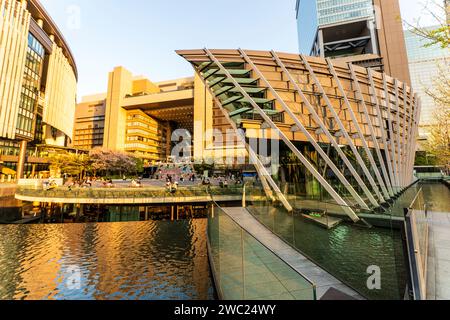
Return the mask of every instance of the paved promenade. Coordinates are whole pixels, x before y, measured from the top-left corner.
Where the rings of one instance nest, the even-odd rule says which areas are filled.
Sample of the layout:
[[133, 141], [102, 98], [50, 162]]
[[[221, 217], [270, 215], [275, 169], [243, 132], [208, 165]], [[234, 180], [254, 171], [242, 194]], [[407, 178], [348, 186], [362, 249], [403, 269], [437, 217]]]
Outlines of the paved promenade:
[[428, 262], [428, 300], [450, 300], [450, 213], [438, 212], [429, 212], [430, 228], [430, 244]]

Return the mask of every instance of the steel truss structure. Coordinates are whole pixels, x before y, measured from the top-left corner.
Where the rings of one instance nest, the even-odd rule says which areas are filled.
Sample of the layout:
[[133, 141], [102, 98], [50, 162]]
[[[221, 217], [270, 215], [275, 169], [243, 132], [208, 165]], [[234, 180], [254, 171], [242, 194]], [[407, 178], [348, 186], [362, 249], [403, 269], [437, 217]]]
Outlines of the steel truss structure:
[[[354, 222], [359, 221], [358, 210], [371, 210], [391, 201], [413, 183], [413, 169], [421, 102], [407, 85], [378, 72], [349, 64], [336, 63], [332, 60], [271, 51], [227, 50], [215, 50], [201, 49], [176, 52], [190, 62], [212, 95], [216, 104], [236, 131], [250, 123], [272, 133], [297, 157], [301, 164]], [[270, 187], [288, 210], [292, 210], [292, 206], [275, 181], [258, 159], [257, 150], [252, 149], [243, 136], [242, 140], [254, 162], [266, 188]], [[308, 143], [320, 158], [320, 163], [312, 161], [299, 147], [299, 143]], [[326, 172], [333, 175], [340, 187], [331, 182]]]

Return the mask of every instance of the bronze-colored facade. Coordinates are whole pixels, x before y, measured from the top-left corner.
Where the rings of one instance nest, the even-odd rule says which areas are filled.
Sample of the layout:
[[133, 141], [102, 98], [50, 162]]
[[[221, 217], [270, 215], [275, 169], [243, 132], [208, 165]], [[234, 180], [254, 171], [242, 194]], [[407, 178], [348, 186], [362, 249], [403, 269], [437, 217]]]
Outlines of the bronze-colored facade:
[[[178, 53], [191, 63], [213, 97], [216, 105], [223, 113], [223, 118], [236, 130], [244, 128], [246, 140], [253, 139], [279, 140], [286, 151], [300, 162], [295, 162], [296, 170], [312, 176], [346, 212], [353, 220], [359, 220], [351, 207], [355, 206], [365, 209], [378, 207], [400, 193], [413, 182], [413, 167], [420, 108], [420, 102], [407, 84], [382, 73], [360, 67], [331, 60], [284, 53], [236, 50], [204, 50], [180, 50]], [[284, 181], [280, 181], [279, 171], [271, 176], [257, 159], [257, 151], [242, 140], [259, 173], [288, 208], [289, 202], [278, 187]]]

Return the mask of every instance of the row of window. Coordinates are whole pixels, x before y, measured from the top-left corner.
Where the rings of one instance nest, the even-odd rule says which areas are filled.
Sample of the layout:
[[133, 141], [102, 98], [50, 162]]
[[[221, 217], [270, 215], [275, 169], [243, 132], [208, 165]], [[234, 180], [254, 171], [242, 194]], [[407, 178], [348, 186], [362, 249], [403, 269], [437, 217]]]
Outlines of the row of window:
[[99, 134], [95, 135], [76, 135], [74, 142], [75, 141], [87, 140], [102, 139], [103, 141], [103, 134]]
[[350, 12], [347, 12], [330, 16], [319, 18], [319, 24], [322, 25], [327, 25], [339, 22], [343, 22], [360, 18], [371, 17], [373, 16], [373, 9], [371, 8], [369, 9], [363, 9]]
[[44, 48], [33, 35], [29, 34], [28, 39], [28, 45], [27, 56], [25, 66], [24, 81], [23, 85], [18, 117], [17, 120], [16, 132], [21, 135], [32, 138], [34, 134], [33, 130], [34, 116], [37, 107], [41, 76], [42, 71], [43, 57], [45, 54]]
[[[322, 6], [322, 8], [319, 7], [318, 14], [319, 12], [319, 18], [322, 18], [334, 15], [340, 13], [346, 13], [358, 10], [371, 10], [372, 8], [372, 3], [364, 0], [365, 1], [356, 2], [354, 1], [350, 3], [336, 6]], [[363, 11], [361, 12], [365, 12], [367, 11]]]
[[155, 123], [156, 125], [157, 122], [151, 118], [149, 117], [144, 116], [139, 114], [133, 114], [135, 115], [130, 115], [128, 116], [128, 120], [140, 120], [154, 124], [152, 123]]
[[75, 142], [74, 145], [77, 148], [92, 148], [99, 147], [103, 146], [103, 140], [92, 140], [94, 141], [87, 142], [83, 142], [79, 143]]
[[91, 134], [98, 133], [103, 134], [104, 130], [104, 129], [102, 126], [101, 128], [97, 127], [94, 129], [90, 128], [86, 129], [78, 129], [74, 132], [77, 134]]
[[155, 153], [159, 152], [158, 148], [156, 147], [152, 147], [144, 144], [138, 143], [128, 143], [130, 144], [126, 144], [125, 147], [127, 149], [142, 149], [155, 152]]
[[41, 57], [44, 57], [45, 53], [44, 47], [42, 45], [31, 33], [28, 36], [28, 45], [30, 49], [31, 49], [37, 54]]
[[154, 126], [150, 125], [146, 123], [138, 122], [129, 122], [127, 125], [130, 127], [141, 127], [149, 129], [155, 129]]

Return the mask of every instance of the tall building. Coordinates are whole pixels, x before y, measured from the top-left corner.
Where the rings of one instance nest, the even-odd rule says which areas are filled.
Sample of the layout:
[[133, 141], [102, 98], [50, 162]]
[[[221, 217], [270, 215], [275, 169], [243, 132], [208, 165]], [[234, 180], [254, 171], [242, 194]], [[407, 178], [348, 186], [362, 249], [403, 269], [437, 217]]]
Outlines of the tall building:
[[[430, 127], [434, 121], [434, 114], [437, 107], [438, 107], [433, 99], [427, 92], [435, 86], [439, 78], [440, 69], [444, 70], [450, 65], [450, 48], [443, 49], [440, 45], [426, 46], [429, 41], [421, 36], [411, 31], [405, 31], [405, 38], [408, 51], [409, 66], [411, 74], [412, 87], [419, 95], [422, 101], [422, 107], [420, 127], [420, 135], [422, 139], [426, 139], [430, 132]], [[434, 27], [430, 27], [430, 31], [439, 27], [438, 26]]]
[[77, 105], [75, 115], [74, 134], [73, 147], [80, 149], [89, 150], [94, 148], [103, 146], [104, 131], [105, 123], [106, 95], [102, 93], [102, 95], [83, 97], [82, 102]]
[[139, 156], [151, 163], [168, 161], [171, 155], [172, 145], [172, 134], [178, 129], [185, 129], [193, 133], [194, 87], [194, 78], [187, 78], [155, 83], [141, 76], [136, 77], [129, 71], [122, 67], [117, 67], [110, 73], [107, 93], [86, 97], [77, 106], [74, 131], [74, 147], [87, 150], [97, 147], [131, 153]]
[[397, 0], [297, 0], [296, 6], [300, 52], [307, 55], [335, 58], [358, 65], [384, 72], [406, 83], [410, 83], [410, 77], [407, 62], [407, 57], [399, 4]]
[[[74, 148], [85, 150], [100, 147], [105, 149], [128, 152], [141, 157], [150, 165], [160, 162], [171, 161], [173, 148], [181, 140], [187, 138], [187, 145], [183, 146], [182, 155], [200, 162], [210, 163], [221, 156], [222, 159], [244, 157], [246, 153], [243, 145], [239, 144], [235, 133], [218, 106], [213, 102], [213, 98], [198, 75], [191, 78], [185, 78], [161, 82], [153, 82], [141, 76], [133, 76], [131, 72], [122, 67], [117, 67], [109, 75], [108, 89], [106, 93], [86, 97], [77, 105], [74, 132]], [[246, 114], [249, 122], [260, 119], [257, 114]], [[217, 133], [223, 136], [223, 139], [216, 139]], [[239, 164], [234, 163], [235, 168]]]
[[34, 176], [39, 171], [46, 170], [48, 164], [43, 155], [48, 152], [47, 146], [54, 148], [65, 148], [71, 142], [73, 131], [77, 81], [77, 71], [74, 58], [66, 41], [54, 22], [38, 0], [0, 0], [0, 167], [8, 168], [8, 172], [15, 171], [18, 178], [25, 176]]

